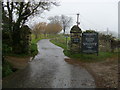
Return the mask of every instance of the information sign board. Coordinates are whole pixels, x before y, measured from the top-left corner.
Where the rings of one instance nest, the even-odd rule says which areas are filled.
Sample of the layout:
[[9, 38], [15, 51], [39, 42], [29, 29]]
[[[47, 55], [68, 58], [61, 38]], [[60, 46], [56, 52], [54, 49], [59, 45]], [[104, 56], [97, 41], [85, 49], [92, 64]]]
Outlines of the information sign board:
[[94, 32], [90, 33], [92, 32], [85, 32], [83, 33], [82, 34], [82, 52], [85, 53], [98, 53], [98, 33]]

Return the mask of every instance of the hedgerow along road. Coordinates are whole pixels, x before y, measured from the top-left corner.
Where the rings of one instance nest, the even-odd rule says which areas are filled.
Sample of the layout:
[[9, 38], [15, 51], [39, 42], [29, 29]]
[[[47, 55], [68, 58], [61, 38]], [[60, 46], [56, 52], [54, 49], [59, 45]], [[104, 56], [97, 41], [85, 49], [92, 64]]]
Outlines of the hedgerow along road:
[[39, 52], [31, 62], [30, 61], [28, 65], [25, 69], [21, 70], [15, 74], [11, 76], [11, 78], [5, 82], [3, 80], [3, 88], [95, 88], [95, 82], [92, 76], [83, 68], [77, 65], [73, 65], [68, 63], [64, 61], [65, 56], [63, 52], [63, 49], [53, 44], [48, 40], [50, 39], [43, 39], [38, 42], [38, 50]]

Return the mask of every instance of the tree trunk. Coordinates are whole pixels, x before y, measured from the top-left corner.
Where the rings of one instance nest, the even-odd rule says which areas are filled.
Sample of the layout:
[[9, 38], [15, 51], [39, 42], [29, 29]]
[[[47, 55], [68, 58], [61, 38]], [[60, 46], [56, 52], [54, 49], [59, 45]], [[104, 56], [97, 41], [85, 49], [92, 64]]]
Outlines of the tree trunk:
[[65, 27], [63, 27], [63, 33], [65, 36]]
[[63, 35], [65, 35], [65, 30], [63, 30]]

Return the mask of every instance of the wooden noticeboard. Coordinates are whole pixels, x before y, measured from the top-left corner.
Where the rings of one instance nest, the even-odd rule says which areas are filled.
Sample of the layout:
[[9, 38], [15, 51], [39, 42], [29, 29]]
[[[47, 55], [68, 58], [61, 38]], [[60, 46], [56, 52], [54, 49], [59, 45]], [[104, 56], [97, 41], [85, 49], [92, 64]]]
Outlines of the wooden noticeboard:
[[82, 33], [82, 52], [85, 53], [97, 53], [98, 55], [98, 33], [96, 32], [86, 32]]

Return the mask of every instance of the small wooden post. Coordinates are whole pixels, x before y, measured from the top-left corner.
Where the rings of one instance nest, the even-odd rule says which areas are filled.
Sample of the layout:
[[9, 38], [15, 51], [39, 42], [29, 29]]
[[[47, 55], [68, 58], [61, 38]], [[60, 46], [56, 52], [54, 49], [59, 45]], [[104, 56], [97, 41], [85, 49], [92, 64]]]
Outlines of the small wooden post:
[[68, 39], [67, 41], [68, 37], [69, 36], [65, 35], [66, 41], [67, 51], [68, 49]]

